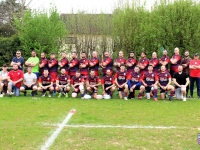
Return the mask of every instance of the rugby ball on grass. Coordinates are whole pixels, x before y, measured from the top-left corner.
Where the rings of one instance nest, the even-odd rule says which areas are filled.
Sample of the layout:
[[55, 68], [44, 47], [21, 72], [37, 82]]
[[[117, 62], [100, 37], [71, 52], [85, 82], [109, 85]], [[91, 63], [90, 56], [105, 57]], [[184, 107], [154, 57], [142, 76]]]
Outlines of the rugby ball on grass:
[[97, 94], [96, 99], [102, 99], [104, 97], [102, 95], [98, 95]]
[[112, 97], [109, 95], [104, 95], [103, 98], [106, 99], [110, 99]]
[[91, 96], [87, 94], [85, 94], [84, 97], [84, 99], [91, 99]]

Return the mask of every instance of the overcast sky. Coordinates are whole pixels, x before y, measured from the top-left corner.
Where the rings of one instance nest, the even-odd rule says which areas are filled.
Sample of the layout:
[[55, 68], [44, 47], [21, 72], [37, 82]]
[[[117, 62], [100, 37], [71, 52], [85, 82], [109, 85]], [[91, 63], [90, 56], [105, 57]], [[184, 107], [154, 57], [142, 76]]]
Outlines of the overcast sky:
[[[119, 1], [127, 1], [131, 2], [133, 0], [26, 0], [27, 4], [28, 3], [30, 2], [29, 7], [33, 9], [47, 9], [53, 4], [55, 5], [60, 13], [71, 13], [73, 9], [74, 14], [75, 13], [77, 13], [79, 11], [84, 11], [88, 13], [102, 13], [100, 12], [108, 13], [112, 13], [114, 8], [119, 4]], [[146, 0], [146, 4], [146, 8], [150, 8], [154, 1], [155, 0]], [[145, 1], [145, 0], [140, 0], [143, 2]]]

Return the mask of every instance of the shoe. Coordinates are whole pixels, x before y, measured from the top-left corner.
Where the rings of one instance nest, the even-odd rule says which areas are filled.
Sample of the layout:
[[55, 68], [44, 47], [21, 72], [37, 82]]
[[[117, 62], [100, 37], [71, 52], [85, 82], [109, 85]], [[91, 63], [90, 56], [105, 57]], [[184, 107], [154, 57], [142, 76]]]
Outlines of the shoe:
[[10, 94], [8, 94], [8, 97], [12, 97], [12, 95]]
[[3, 94], [0, 94], [0, 97], [3, 97]]
[[51, 97], [51, 94], [49, 94], [48, 97]]
[[43, 92], [42, 97], [45, 97], [46, 95], [46, 93], [44, 93]]
[[58, 97], [59, 99], [62, 95], [62, 93], [59, 93]]
[[33, 98], [35, 94], [32, 90], [31, 95]]
[[154, 101], [158, 101], [158, 99], [156, 98], [154, 98]]
[[184, 96], [183, 101], [186, 101], [186, 97], [185, 98]]
[[194, 97], [190, 95], [189, 97], [188, 95], [188, 98], [192, 98]]
[[139, 96], [138, 99], [141, 100], [142, 98], [142, 96]]
[[124, 97], [124, 100], [128, 100], [127, 97]]
[[65, 98], [68, 98], [68, 93], [66, 93], [65, 96]]
[[26, 90], [24, 93], [24, 96], [28, 95], [27, 94]]
[[169, 99], [169, 101], [172, 101], [172, 96], [170, 96]]

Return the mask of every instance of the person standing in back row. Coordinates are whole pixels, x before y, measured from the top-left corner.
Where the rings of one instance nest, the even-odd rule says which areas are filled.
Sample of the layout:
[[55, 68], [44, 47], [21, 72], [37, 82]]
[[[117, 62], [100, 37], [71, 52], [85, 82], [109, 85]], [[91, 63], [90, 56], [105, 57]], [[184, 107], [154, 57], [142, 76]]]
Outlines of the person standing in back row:
[[13, 58], [11, 64], [9, 64], [13, 67], [14, 64], [17, 64], [18, 68], [18, 69], [23, 71], [24, 61], [24, 59], [21, 55], [21, 51], [17, 50], [16, 55], [17, 56]]
[[170, 69], [170, 73], [173, 78], [173, 75], [177, 72], [179, 72], [178, 69], [179, 64], [180, 66], [181, 60], [181, 55], [179, 53], [179, 48], [176, 47], [174, 50], [174, 54], [170, 60], [171, 65]]
[[[183, 67], [183, 72], [185, 72], [189, 77], [189, 73], [190, 71], [189, 66], [191, 59], [189, 55], [189, 51], [187, 49], [184, 54], [185, 56], [185, 57], [181, 59], [181, 64]], [[188, 97], [189, 85], [186, 87], [186, 97]]]
[[199, 54], [197, 53], [194, 54], [194, 59], [190, 61], [190, 66], [189, 64], [190, 72], [190, 96], [193, 97], [194, 83], [196, 80], [197, 89], [198, 99], [200, 99], [200, 65]]

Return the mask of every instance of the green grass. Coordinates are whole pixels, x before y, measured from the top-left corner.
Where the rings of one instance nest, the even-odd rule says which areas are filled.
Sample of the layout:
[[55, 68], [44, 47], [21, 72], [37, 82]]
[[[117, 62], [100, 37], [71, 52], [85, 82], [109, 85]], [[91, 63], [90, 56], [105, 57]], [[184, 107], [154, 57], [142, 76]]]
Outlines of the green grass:
[[59, 99], [55, 97], [47, 98], [33, 99], [29, 96], [25, 97], [22, 96], [9, 98], [5, 97], [0, 99], [0, 149], [18, 149], [22, 150], [33, 149], [40, 149], [41, 147], [52, 133], [57, 127], [50, 124], [61, 123], [68, 113], [72, 108], [76, 109], [75, 115], [73, 115], [68, 124], [73, 125], [79, 125], [83, 124], [92, 125], [120, 125], [161, 126], [173, 126], [178, 127], [173, 129], [138, 129], [110, 128], [85, 128], [81, 127], [77, 128], [71, 127], [65, 127], [59, 135], [55, 142], [50, 149], [57, 150], [70, 149], [81, 149], [85, 150], [92, 149], [107, 149], [111, 150], [118, 149], [140, 149], [189, 150], [195, 150], [200, 148], [197, 142], [197, 134], [200, 133], [200, 100], [194, 99], [189, 99], [185, 102], [176, 100], [172, 102], [165, 100], [159, 100], [157, 103], [152, 100], [132, 100], [126, 101], [118, 99], [106, 100], [86, 100], [67, 98], [69, 99], [61, 98]]

